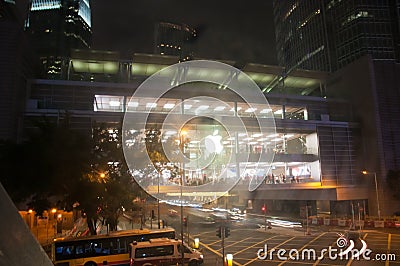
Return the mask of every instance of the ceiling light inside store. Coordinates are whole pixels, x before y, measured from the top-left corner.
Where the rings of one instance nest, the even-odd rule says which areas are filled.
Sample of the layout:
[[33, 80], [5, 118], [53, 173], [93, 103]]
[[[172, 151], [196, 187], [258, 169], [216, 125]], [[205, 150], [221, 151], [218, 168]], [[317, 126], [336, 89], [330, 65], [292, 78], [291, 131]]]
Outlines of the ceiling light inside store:
[[201, 105], [195, 110], [205, 110], [209, 108], [209, 105]]
[[249, 108], [244, 112], [248, 113], [253, 112], [257, 110], [257, 108]]
[[165, 134], [166, 135], [172, 135], [177, 134], [177, 131], [171, 130], [170, 131], [166, 131]]
[[134, 108], [139, 106], [139, 103], [137, 102], [133, 102], [129, 101], [128, 103], [128, 107], [134, 107]]
[[176, 105], [172, 103], [167, 103], [165, 104], [164, 104], [163, 108], [167, 109], [171, 109]]
[[118, 101], [111, 100], [110, 102], [109, 100], [109, 105], [113, 107], [117, 107], [120, 106], [120, 102]]
[[268, 108], [266, 109], [264, 109], [259, 112], [261, 113], [268, 113], [272, 111], [272, 109]]
[[153, 108], [157, 107], [157, 104], [155, 103], [147, 103], [146, 106], [146, 108]]

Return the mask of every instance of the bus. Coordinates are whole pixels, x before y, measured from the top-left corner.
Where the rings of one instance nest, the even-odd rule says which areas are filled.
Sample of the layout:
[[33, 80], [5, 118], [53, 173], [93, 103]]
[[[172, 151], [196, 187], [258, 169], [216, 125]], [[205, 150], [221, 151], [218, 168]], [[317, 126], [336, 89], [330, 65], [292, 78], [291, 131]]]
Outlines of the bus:
[[50, 249], [50, 257], [54, 265], [63, 266], [89, 266], [112, 265], [117, 265], [121, 266], [130, 264], [129, 251], [130, 243], [148, 241], [155, 238], [162, 238], [175, 239], [176, 235], [174, 229], [170, 228], [152, 230], [148, 229], [138, 230], [129, 230], [113, 232], [106, 235], [98, 235], [74, 238], [56, 238], [48, 249]]

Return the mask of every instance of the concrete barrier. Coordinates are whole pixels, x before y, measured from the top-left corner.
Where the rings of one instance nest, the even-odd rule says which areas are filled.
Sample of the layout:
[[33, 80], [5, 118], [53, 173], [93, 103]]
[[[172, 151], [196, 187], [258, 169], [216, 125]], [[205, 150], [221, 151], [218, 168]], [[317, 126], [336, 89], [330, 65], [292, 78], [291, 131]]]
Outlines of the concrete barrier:
[[384, 222], [384, 227], [387, 228], [395, 228], [396, 226], [396, 222], [392, 220], [388, 220]]
[[364, 227], [365, 222], [363, 221], [365, 220], [355, 220], [355, 226], [357, 227], [361, 227], [359, 226]]
[[[381, 220], [374, 220], [378, 217], [373, 218], [369, 217], [370, 218], [366, 220], [362, 220], [354, 219], [354, 226], [358, 227], [369, 228], [400, 228], [400, 221], [399, 217], [385, 217]], [[310, 225], [316, 225], [335, 226], [346, 227], [351, 225], [353, 221], [352, 219], [338, 218], [321, 217], [315, 216], [311, 216], [307, 218]]]
[[384, 228], [384, 221], [374, 221], [374, 227], [377, 228]]

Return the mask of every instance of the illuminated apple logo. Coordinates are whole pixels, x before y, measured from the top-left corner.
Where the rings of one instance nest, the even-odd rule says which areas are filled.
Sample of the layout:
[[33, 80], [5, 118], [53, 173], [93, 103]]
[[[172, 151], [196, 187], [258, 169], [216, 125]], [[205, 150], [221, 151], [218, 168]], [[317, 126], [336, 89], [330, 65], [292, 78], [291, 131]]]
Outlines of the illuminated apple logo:
[[204, 144], [205, 142], [205, 147], [208, 153], [215, 153], [219, 154], [223, 150], [223, 146], [221, 142], [222, 138], [219, 134], [218, 136], [218, 131], [215, 131], [213, 135], [209, 135], [205, 137]]

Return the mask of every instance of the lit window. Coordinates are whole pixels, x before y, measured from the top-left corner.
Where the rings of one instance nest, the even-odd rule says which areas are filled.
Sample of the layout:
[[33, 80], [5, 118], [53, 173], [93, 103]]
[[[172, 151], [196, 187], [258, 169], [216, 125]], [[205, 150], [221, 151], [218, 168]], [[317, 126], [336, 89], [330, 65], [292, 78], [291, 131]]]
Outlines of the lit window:
[[165, 104], [164, 104], [163, 108], [167, 109], [171, 109], [176, 105], [172, 103], [167, 103]]
[[201, 105], [196, 109], [199, 110], [205, 110], [209, 108], [209, 106], [207, 105]]
[[119, 101], [115, 101], [111, 100], [110, 102], [109, 100], [109, 106], [114, 107], [116, 107], [120, 106], [120, 102]]
[[103, 95], [95, 95], [93, 105], [94, 111], [113, 112], [122, 112], [122, 103], [124, 102], [124, 98], [123, 96]]
[[249, 108], [244, 112], [248, 113], [253, 112], [257, 110], [257, 108]]
[[147, 103], [146, 106], [146, 108], [153, 108], [157, 107], [157, 103]]
[[269, 109], [264, 109], [259, 112], [261, 113], [268, 113], [272, 111], [272, 109], [268, 108]]
[[129, 107], [135, 108], [139, 106], [139, 103], [137, 102], [131, 102], [131, 100], [128, 104], [128, 108]]

